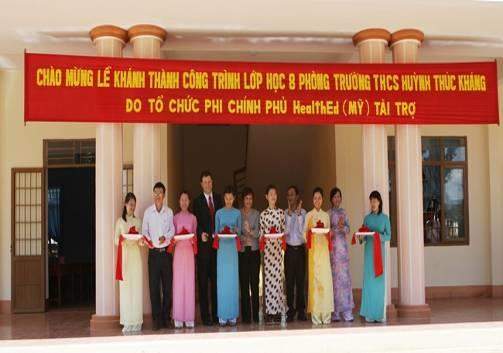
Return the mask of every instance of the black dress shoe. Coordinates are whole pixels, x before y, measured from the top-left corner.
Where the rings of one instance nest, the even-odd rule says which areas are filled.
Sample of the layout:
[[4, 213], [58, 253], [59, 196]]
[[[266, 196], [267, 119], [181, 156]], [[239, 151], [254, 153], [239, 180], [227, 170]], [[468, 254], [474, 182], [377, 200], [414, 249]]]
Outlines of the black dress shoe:
[[294, 320], [294, 315], [291, 314], [287, 314], [287, 318], [286, 321], [289, 322], [293, 322]]
[[213, 323], [209, 320], [204, 320], [203, 323], [204, 326], [213, 326]]
[[159, 322], [155, 321], [153, 323], [152, 330], [154, 331], [158, 331], [160, 328]]
[[241, 321], [242, 323], [247, 324], [251, 324], [251, 319], [249, 318], [243, 318]]

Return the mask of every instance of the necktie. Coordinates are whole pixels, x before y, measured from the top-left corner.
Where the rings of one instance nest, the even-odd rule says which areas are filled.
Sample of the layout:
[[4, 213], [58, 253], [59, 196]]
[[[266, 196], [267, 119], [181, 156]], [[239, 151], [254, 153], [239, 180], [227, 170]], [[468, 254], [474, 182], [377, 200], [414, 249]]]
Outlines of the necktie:
[[215, 211], [213, 202], [212, 197], [210, 194], [208, 201], [208, 205], [210, 213], [210, 223], [211, 227], [210, 232], [213, 232], [214, 230], [214, 215]]

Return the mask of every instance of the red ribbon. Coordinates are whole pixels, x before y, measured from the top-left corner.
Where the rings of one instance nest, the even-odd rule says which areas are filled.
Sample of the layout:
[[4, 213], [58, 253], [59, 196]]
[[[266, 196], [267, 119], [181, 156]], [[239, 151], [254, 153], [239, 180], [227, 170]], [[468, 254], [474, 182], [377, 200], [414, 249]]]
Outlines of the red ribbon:
[[[122, 248], [123, 242], [125, 239], [122, 233], [119, 237], [118, 249], [117, 254], [116, 272], [115, 276], [116, 280], [122, 281], [123, 279], [122, 266]], [[129, 229], [128, 234], [139, 234], [135, 227], [133, 226]]]
[[355, 232], [352, 236], [351, 245], [355, 245], [356, 243], [356, 237]]
[[[219, 239], [218, 234], [216, 234], [214, 235], [213, 244], [213, 248], [215, 249], [219, 249]], [[229, 226], [225, 226], [220, 232], [220, 234], [231, 234], [231, 230]]]
[[[367, 226], [363, 225], [359, 228], [357, 232], [371, 232], [371, 231]], [[357, 244], [356, 243], [356, 233], [353, 233], [351, 243], [353, 245]]]
[[170, 242], [166, 250], [168, 253], [172, 254], [174, 252], [175, 246], [175, 241], [174, 236], [170, 241]]
[[[374, 232], [373, 237], [374, 237], [373, 256], [373, 261], [374, 273], [375, 277], [380, 277], [383, 273], [382, 251], [380, 234], [378, 232]], [[372, 232], [367, 226], [364, 225], [358, 229], [358, 232]], [[356, 233], [354, 233], [351, 241], [352, 245], [356, 244]]]
[[[312, 245], [312, 240], [313, 234], [311, 230], [312, 227], [309, 227], [307, 234], [307, 245], [308, 249], [311, 249]], [[316, 224], [315, 228], [323, 228], [325, 227], [323, 222], [320, 220], [318, 220]], [[329, 241], [329, 246], [328, 244], [329, 249], [330, 251], [332, 247], [331, 242], [331, 237], [329, 234], [327, 238]]]
[[[213, 245], [212, 245], [214, 249], [219, 249], [219, 238], [217, 234], [215, 234], [214, 237], [213, 241]], [[225, 226], [220, 232], [219, 234], [234, 234], [229, 226]], [[236, 236], [235, 240], [236, 246], [237, 251], [241, 251], [242, 245], [239, 237]]]
[[309, 227], [307, 234], [307, 248], [310, 249], [311, 249], [312, 245], [312, 234], [311, 227]]
[[[261, 236], [259, 242], [259, 248], [260, 252], [263, 252], [265, 249], [266, 243], [269, 239], [264, 236]], [[286, 236], [284, 233], [283, 236], [281, 238], [281, 246], [282, 250], [286, 251]], [[276, 227], [274, 226], [272, 226], [269, 231], [269, 234], [277, 234], [279, 233]]]
[[[198, 251], [198, 246], [197, 237], [195, 236], [190, 239], [193, 250], [194, 255], [197, 255]], [[183, 235], [190, 234], [190, 232], [184, 227], [183, 226], [181, 230], [178, 235]], [[176, 240], [175, 243], [176, 245]], [[169, 249], [168, 250], [169, 252]]]
[[217, 234], [215, 234], [213, 239], [213, 243], [212, 247], [215, 249], [218, 249], [219, 247], [219, 239]]
[[333, 249], [332, 238], [332, 231], [330, 230], [326, 235], [328, 243], [328, 248], [331, 253]]
[[154, 245], [151, 239], [146, 235], [144, 235], [142, 239], [143, 239], [143, 240], [146, 244], [149, 249], [153, 249], [154, 247]]
[[197, 237], [195, 236], [191, 239], [192, 243], [193, 251], [194, 255], [197, 255], [198, 251], [198, 248]]
[[260, 252], [263, 252], [265, 250], [266, 240], [265, 236], [261, 236], [259, 242], [259, 248]]
[[380, 236], [378, 232], [374, 232], [374, 269], [375, 277], [380, 277], [383, 273], [382, 253], [381, 250], [381, 241]]
[[235, 238], [236, 242], [236, 248], [238, 252], [240, 252], [242, 248], [242, 246], [241, 241], [239, 237], [237, 237]]

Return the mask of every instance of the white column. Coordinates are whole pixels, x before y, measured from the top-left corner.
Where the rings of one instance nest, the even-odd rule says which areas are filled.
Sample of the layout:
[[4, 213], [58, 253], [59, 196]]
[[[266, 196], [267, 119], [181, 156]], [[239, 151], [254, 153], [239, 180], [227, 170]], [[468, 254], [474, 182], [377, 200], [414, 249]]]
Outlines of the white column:
[[[492, 296], [500, 298], [503, 297], [503, 271], [500, 270], [503, 268], [503, 239], [501, 236], [501, 229], [503, 229], [503, 200], [501, 196], [503, 193], [503, 157], [502, 150], [503, 152], [503, 126], [501, 125], [487, 125], [487, 141], [489, 164], [489, 198], [490, 205], [489, 209], [490, 217], [491, 243], [492, 286]], [[499, 59], [497, 62], [498, 66], [498, 88], [499, 92], [503, 92], [503, 60]], [[503, 116], [503, 104], [500, 103], [500, 117]]]
[[[96, 312], [91, 319], [91, 331], [118, 327], [119, 321], [118, 314], [119, 310], [118, 287], [115, 277], [116, 250], [114, 244], [114, 229], [115, 223], [121, 213], [123, 201], [122, 188], [122, 171], [123, 167], [122, 148], [122, 124], [99, 123], [96, 130], [96, 161], [95, 165], [96, 195]], [[98, 55], [116, 57], [122, 56], [122, 50], [127, 40], [127, 32], [121, 28], [106, 25], [94, 28], [90, 33], [91, 38], [96, 46]]]
[[[161, 134], [166, 125], [158, 124], [143, 124], [139, 123], [134, 126], [133, 172], [134, 176], [133, 180], [134, 186], [134, 192], [137, 198], [136, 214], [143, 219], [144, 210], [152, 203], [152, 188], [156, 182], [162, 181], [168, 189], [165, 180], [161, 180], [161, 176], [162, 164], [166, 164], [167, 160], [161, 161]], [[134, 57], [141, 58], [160, 59], [160, 48], [166, 37], [166, 31], [159, 27], [151, 25], [137, 25], [132, 27], [128, 30], [128, 34], [133, 46]], [[151, 309], [148, 280], [148, 276], [144, 275], [144, 313], [147, 314], [151, 313]], [[147, 269], [147, 257], [144, 253], [144, 261], [145, 269]]]
[[[425, 301], [425, 275], [424, 258], [423, 209], [422, 170], [421, 137], [419, 125], [397, 125], [395, 142], [396, 156], [397, 220], [399, 279], [399, 298], [398, 315], [411, 317], [428, 318], [431, 313], [429, 306]], [[422, 31], [406, 29], [392, 33], [391, 44], [394, 63], [416, 63], [418, 49], [424, 38]]]
[[[362, 125], [362, 149], [364, 204], [364, 214], [368, 213], [369, 205], [368, 197], [373, 190], [378, 190], [381, 194], [383, 201], [383, 212], [389, 215], [388, 160], [387, 136], [386, 130], [384, 125]], [[383, 63], [391, 36], [390, 32], [384, 29], [373, 28], [362, 30], [353, 36], [353, 44], [358, 47], [361, 63]], [[387, 317], [392, 318], [396, 316], [396, 310], [391, 300], [391, 258], [389, 242], [386, 245], [385, 267], [386, 269], [386, 293]]]

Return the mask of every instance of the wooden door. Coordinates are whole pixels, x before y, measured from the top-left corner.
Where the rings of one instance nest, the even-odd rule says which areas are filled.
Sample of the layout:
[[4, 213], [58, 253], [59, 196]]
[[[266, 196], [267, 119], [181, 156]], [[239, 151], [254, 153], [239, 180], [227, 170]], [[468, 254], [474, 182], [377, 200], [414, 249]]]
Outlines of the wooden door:
[[11, 214], [11, 277], [12, 299], [12, 312], [17, 313], [40, 312], [45, 311], [45, 228], [45, 203], [44, 187], [45, 183], [44, 172], [42, 168], [23, 168], [21, 169], [12, 169]]

